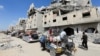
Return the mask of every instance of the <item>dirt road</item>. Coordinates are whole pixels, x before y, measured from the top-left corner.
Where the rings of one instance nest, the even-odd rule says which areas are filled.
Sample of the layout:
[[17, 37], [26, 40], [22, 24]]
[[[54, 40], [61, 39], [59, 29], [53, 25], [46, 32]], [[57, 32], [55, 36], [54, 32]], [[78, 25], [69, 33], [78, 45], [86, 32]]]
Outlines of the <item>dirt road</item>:
[[[0, 50], [0, 56], [50, 56], [50, 54], [49, 53], [45, 51], [41, 51], [40, 45], [39, 42], [33, 43], [28, 43], [24, 41], [21, 39], [14, 37], [10, 38], [13, 40], [10, 44], [12, 44], [10, 45], [14, 47], [12, 48], [10, 48], [6, 50]], [[79, 45], [76, 43], [77, 52], [73, 55], [76, 56], [100, 56], [100, 45], [94, 44], [89, 42], [88, 45], [89, 43], [89, 50], [84, 50], [77, 47]], [[64, 56], [66, 55], [61, 55]], [[3, 34], [2, 33], [2, 35], [3, 35]], [[19, 45], [21, 46], [18, 46]], [[22, 48], [21, 49], [21, 47], [22, 47]]]

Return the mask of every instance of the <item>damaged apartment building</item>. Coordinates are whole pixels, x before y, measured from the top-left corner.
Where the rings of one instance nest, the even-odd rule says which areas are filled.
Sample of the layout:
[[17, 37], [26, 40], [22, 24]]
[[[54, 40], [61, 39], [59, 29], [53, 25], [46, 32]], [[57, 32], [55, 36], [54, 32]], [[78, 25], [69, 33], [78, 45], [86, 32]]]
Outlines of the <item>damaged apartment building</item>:
[[33, 3], [30, 7], [28, 11], [28, 17], [26, 25], [26, 29], [28, 30], [29, 29], [33, 29], [41, 31], [45, 30], [44, 31], [51, 29], [50, 28], [54, 29], [63, 30], [65, 30], [66, 31], [68, 35], [76, 34], [84, 32], [93, 33], [97, 33], [99, 32], [100, 34], [100, 17], [98, 11], [98, 9], [96, 7], [92, 6], [91, 0], [53, 0], [49, 6], [45, 8], [44, 8], [40, 11], [39, 11], [35, 9]]
[[91, 0], [53, 0], [50, 5], [50, 7], [49, 5], [46, 9], [45, 7], [46, 11], [46, 12], [43, 16], [43, 27], [46, 29], [50, 28], [64, 30], [66, 31], [68, 35], [76, 34], [84, 32], [93, 33], [95, 33], [100, 32], [100, 22], [99, 24], [100, 20], [100, 17], [98, 13], [98, 9], [97, 8], [92, 6]]
[[26, 31], [29, 30], [37, 31], [37, 30], [41, 32], [43, 31], [42, 20], [43, 13], [42, 13], [34, 7], [34, 6], [33, 2], [30, 6], [28, 12], [27, 10], [28, 15], [27, 13], [28, 17], [26, 24]]

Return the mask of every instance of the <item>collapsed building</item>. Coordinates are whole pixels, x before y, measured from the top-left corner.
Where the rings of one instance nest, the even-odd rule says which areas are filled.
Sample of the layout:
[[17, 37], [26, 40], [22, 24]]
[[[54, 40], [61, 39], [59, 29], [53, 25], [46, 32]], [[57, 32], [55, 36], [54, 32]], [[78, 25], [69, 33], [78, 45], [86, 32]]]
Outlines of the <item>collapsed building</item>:
[[26, 24], [26, 30], [30, 29], [33, 30], [39, 31], [41, 32], [45, 31], [44, 32], [49, 30], [50, 28], [55, 29], [57, 29], [61, 31], [61, 30], [65, 30], [66, 31], [68, 35], [72, 35], [76, 34], [76, 35], [83, 32], [94, 33], [100, 33], [100, 17], [98, 11], [98, 9], [96, 7], [92, 6], [91, 0], [53, 0], [49, 6], [45, 8], [44, 7], [41, 11], [36, 9], [35, 9], [33, 4], [31, 4], [29, 9], [28, 12], [28, 18]]

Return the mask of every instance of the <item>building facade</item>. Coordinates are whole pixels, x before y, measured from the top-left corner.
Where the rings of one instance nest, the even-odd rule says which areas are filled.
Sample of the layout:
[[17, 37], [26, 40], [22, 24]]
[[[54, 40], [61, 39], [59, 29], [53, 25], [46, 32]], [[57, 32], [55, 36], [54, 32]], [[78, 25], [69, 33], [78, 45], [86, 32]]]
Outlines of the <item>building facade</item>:
[[26, 24], [26, 30], [33, 30], [41, 32], [43, 32], [43, 28], [44, 29], [42, 25], [42, 20], [43, 14], [40, 12], [42, 11], [40, 11], [35, 8], [33, 2], [30, 6], [29, 10], [28, 11], [28, 18]]
[[78, 34], [84, 32], [92, 33], [96, 33], [99, 32], [100, 34], [100, 14], [98, 13], [98, 9], [96, 7], [92, 6], [91, 0], [53, 0], [50, 5], [45, 8], [41, 9], [43, 10], [38, 10], [35, 8], [33, 3], [31, 4], [27, 13], [28, 13], [27, 16], [28, 14], [28, 19], [26, 21], [26, 30], [33, 30], [43, 32], [48, 31], [50, 28], [55, 29], [60, 29], [60, 31], [65, 30], [68, 34], [69, 35], [74, 34]]
[[[66, 30], [66, 31], [69, 35], [74, 34], [76, 34], [81, 33], [85, 31], [86, 32], [92, 33], [97, 32], [99, 31], [100, 33], [99, 25], [100, 23], [99, 24], [100, 20], [100, 16], [99, 16], [97, 8], [92, 6], [91, 0], [80, 0], [82, 1], [76, 0], [54, 0], [49, 7], [45, 9], [48, 9], [45, 11], [47, 11], [43, 16], [43, 27], [46, 28], [58, 28], [62, 30]], [[82, 2], [84, 3], [81, 3]]]
[[19, 18], [19, 19], [15, 26], [14, 25], [15, 31], [21, 30], [25, 30], [26, 26], [26, 19], [24, 18]]

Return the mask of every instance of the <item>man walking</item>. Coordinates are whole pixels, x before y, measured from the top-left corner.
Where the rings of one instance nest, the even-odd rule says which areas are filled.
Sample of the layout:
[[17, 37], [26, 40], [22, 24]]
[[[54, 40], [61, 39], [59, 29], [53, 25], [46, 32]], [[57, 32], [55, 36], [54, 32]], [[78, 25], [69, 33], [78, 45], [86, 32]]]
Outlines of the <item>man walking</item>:
[[88, 44], [87, 46], [88, 39], [87, 34], [86, 36], [85, 32], [83, 32], [83, 35], [81, 39], [84, 40], [82, 42], [82, 46], [86, 48], [87, 50], [88, 48]]
[[46, 48], [45, 47], [46, 36], [43, 35], [43, 33], [40, 37], [40, 42], [43, 52]]

